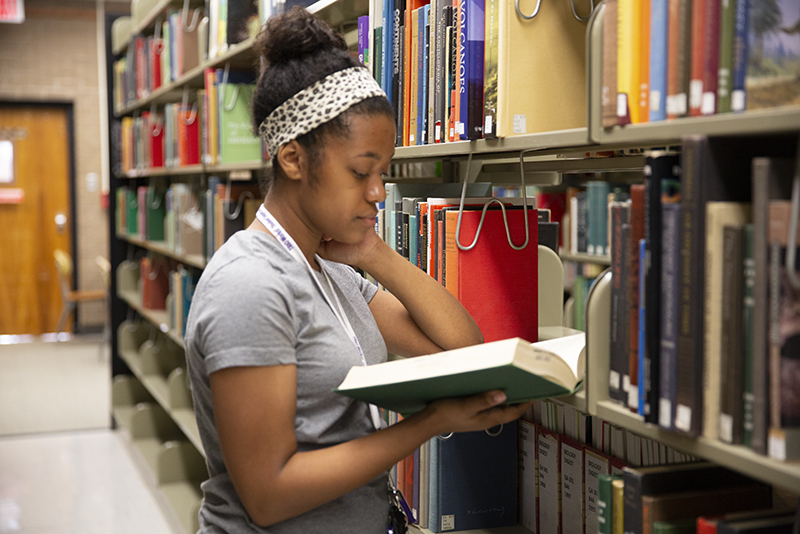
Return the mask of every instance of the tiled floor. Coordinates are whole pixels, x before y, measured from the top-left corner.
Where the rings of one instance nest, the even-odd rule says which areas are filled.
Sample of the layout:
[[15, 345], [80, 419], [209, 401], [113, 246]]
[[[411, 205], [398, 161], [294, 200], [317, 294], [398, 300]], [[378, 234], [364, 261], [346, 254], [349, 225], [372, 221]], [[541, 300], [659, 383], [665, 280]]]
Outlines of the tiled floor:
[[18, 533], [35, 534], [140, 534], [173, 534], [173, 530], [133, 460], [123, 437], [109, 428], [109, 395], [110, 373], [107, 353], [98, 350], [97, 338], [65, 343], [31, 343], [16, 345], [0, 345], [0, 534]]

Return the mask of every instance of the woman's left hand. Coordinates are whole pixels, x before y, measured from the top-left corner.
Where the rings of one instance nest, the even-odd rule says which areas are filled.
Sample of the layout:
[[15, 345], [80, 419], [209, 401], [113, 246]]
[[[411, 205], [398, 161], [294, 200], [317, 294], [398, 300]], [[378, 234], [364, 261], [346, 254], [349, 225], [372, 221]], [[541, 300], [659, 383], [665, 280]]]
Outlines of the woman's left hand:
[[376, 232], [370, 230], [361, 242], [354, 244], [348, 244], [335, 241], [324, 235], [316, 254], [324, 259], [352, 266], [359, 266], [366, 257], [376, 250], [379, 244], [383, 242]]

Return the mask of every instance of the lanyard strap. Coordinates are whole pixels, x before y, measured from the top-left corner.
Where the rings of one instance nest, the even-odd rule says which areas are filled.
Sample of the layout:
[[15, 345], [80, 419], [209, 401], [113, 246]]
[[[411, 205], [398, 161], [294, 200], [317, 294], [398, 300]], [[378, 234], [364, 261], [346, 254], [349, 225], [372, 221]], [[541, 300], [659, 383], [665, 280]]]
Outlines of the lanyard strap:
[[[257, 218], [265, 227], [290, 254], [295, 260], [306, 266], [313, 280], [342, 327], [357, 349], [363, 365], [367, 365], [364, 353], [353, 328], [346, 315], [328, 274], [324, 268], [319, 267], [324, 275], [330, 290], [330, 294], [336, 302], [335, 306], [330, 297], [323, 287], [315, 272], [295, 241], [266, 208], [262, 203], [256, 214]], [[373, 424], [377, 430], [381, 428], [381, 418], [376, 405], [369, 404]]]

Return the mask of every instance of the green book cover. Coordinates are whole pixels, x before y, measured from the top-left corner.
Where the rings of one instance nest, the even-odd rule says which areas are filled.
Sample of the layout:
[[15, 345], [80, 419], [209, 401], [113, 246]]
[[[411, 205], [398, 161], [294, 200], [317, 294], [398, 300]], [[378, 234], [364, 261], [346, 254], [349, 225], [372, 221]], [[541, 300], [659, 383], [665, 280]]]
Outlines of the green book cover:
[[612, 474], [601, 474], [598, 478], [598, 495], [597, 499], [598, 509], [598, 534], [612, 534], [612, 521], [613, 517], [612, 494], [612, 484], [614, 480], [621, 480], [623, 476]]
[[717, 113], [731, 112], [731, 107], [732, 76], [734, 60], [733, 47], [735, 27], [736, 2], [745, 0], [721, 0], [721, 23], [720, 32], [719, 55], [717, 101]]
[[219, 85], [220, 96], [219, 115], [221, 148], [220, 153], [220, 162], [224, 164], [261, 160], [261, 143], [259, 138], [252, 133], [251, 112], [251, 104], [256, 84], [246, 83], [227, 83]]
[[164, 192], [158, 189], [152, 184], [148, 186], [146, 198], [147, 208], [147, 240], [152, 241], [165, 241], [165, 236], [164, 228], [166, 213], [166, 205]]
[[746, 224], [745, 229], [744, 258], [744, 304], [743, 311], [744, 357], [744, 378], [743, 401], [744, 405], [743, 426], [744, 445], [748, 448], [752, 446], [754, 407], [752, 364], [753, 366], [753, 340], [754, 308], [755, 297], [754, 293], [755, 277], [754, 244], [754, 224]]
[[655, 521], [653, 524], [653, 529], [652, 534], [695, 534], [697, 521], [694, 517], [689, 519], [671, 521]]
[[507, 397], [506, 403], [511, 404], [546, 398], [564, 396], [576, 392], [582, 384], [585, 367], [585, 337], [583, 333], [534, 343], [514, 338], [462, 348], [425, 356], [396, 360], [374, 365], [353, 367], [335, 392], [406, 415], [418, 412], [437, 399], [469, 396], [492, 390], [503, 390]]
[[130, 189], [126, 191], [126, 227], [127, 235], [132, 236], [138, 236], [138, 203], [137, 194], [135, 190]]

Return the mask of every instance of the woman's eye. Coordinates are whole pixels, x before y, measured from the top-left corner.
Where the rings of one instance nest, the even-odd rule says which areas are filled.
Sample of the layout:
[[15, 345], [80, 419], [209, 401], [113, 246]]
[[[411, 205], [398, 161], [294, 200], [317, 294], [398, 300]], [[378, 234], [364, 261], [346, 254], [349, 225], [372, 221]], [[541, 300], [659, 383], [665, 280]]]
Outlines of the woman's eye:
[[357, 171], [353, 171], [354, 176], [355, 176], [360, 179], [366, 179], [369, 175], [369, 173], [361, 173]]

